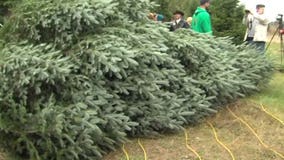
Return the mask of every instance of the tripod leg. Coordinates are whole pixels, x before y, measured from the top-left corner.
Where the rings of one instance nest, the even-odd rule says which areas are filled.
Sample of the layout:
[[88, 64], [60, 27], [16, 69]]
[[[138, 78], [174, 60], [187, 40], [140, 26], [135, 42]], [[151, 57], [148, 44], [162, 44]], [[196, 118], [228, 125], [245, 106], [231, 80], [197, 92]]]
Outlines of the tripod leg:
[[279, 28], [277, 28], [272, 37], [269, 43], [266, 48], [265, 53], [267, 52], [276, 34], [279, 33]]
[[281, 66], [283, 62], [284, 50], [283, 37], [283, 36], [284, 35], [280, 34], [280, 46], [281, 60]]

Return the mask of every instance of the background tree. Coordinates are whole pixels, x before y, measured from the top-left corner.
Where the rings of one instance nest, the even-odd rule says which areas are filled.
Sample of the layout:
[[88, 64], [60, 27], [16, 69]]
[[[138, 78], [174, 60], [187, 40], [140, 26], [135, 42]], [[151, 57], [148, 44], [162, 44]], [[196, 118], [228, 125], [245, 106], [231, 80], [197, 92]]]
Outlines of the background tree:
[[[242, 24], [242, 20], [244, 13], [244, 7], [239, 5], [239, 0], [212, 0], [210, 8], [211, 17], [212, 19], [213, 31], [213, 35], [222, 37], [227, 36], [232, 37], [234, 43], [239, 44], [243, 42], [243, 37], [245, 33], [245, 28]], [[167, 17], [167, 19], [170, 19], [171, 13], [172, 13], [176, 10], [181, 10], [185, 12], [186, 16], [191, 16], [195, 13], [194, 12], [199, 4], [199, 0], [169, 0], [171, 1], [165, 0], [166, 1], [160, 0], [152, 0], [159, 4], [162, 4], [157, 9], [161, 14], [165, 14]]]
[[156, 12], [157, 12], [165, 15], [166, 19], [166, 20], [170, 20], [173, 15], [173, 14], [176, 10], [180, 10], [184, 12], [186, 17], [192, 16], [192, 15], [194, 12], [199, 3], [199, 1], [197, 0], [151, 0], [159, 4], [156, 8], [155, 6]]
[[165, 18], [164, 20], [166, 21], [170, 21], [170, 20], [172, 16], [172, 14], [170, 10], [169, 9], [170, 4], [171, 0], [152, 0], [150, 1], [157, 3], [155, 4], [159, 4], [157, 6], [153, 7], [152, 13], [153, 12], [154, 12], [158, 13], [163, 14]]
[[0, 3], [0, 24], [3, 24], [4, 20], [4, 14], [5, 16], [8, 10], [7, 6], [5, 5], [3, 0], [1, 0]]
[[214, 35], [223, 37], [226, 36], [233, 37], [233, 42], [238, 44], [243, 42], [245, 32], [245, 28], [242, 23], [242, 21], [244, 14], [244, 6], [240, 6], [239, 4], [239, 0], [215, 0], [213, 1], [212, 1], [210, 9], [212, 16], [213, 31]]
[[5, 19], [5, 18], [11, 14], [11, 10], [10, 12], [11, 7], [15, 6], [17, 2], [18, 3], [22, 0], [0, 0], [0, 23], [3, 24]]

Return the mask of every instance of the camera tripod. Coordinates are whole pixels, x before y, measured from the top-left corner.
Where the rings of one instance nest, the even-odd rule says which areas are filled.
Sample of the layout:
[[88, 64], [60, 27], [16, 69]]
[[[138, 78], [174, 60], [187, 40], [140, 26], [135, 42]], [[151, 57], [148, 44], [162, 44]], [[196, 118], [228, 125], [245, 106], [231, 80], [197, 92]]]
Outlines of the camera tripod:
[[284, 55], [284, 47], [283, 36], [284, 32], [283, 21], [283, 15], [281, 14], [277, 15], [280, 17], [278, 18], [277, 19], [279, 23], [279, 24], [270, 41], [266, 49], [266, 53], [267, 52], [273, 40], [277, 33], [279, 34], [280, 40], [280, 52], [281, 60], [281, 64], [282, 66]]

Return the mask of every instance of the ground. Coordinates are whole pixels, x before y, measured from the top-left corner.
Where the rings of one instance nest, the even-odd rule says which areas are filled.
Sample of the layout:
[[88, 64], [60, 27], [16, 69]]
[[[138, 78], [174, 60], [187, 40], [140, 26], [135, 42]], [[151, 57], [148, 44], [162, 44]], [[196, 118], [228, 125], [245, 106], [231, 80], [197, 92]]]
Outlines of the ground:
[[[236, 115], [243, 119], [267, 146], [263, 146], [248, 127], [233, 116], [226, 108], [222, 110], [214, 116], [209, 118], [208, 121], [213, 124], [220, 140], [229, 148], [236, 160], [279, 160], [284, 159], [281, 155], [284, 155], [284, 98], [284, 73], [276, 72], [270, 84], [258, 94], [238, 101], [228, 106]], [[146, 152], [147, 160], [198, 160], [197, 156], [186, 147], [185, 133], [181, 132], [180, 133], [168, 135], [163, 135], [157, 138], [148, 138], [140, 140]], [[196, 126], [189, 126], [185, 129], [190, 139], [186, 142], [205, 160], [227, 160], [232, 159], [229, 153], [219, 144], [217, 142], [211, 127], [205, 122]], [[144, 160], [144, 154], [136, 139], [132, 139], [129, 143], [125, 144], [125, 149], [131, 160]], [[104, 157], [104, 160], [125, 160], [127, 159], [122, 149], [118, 149], [118, 150]], [[269, 54], [272, 54], [276, 62], [277, 66], [280, 66], [279, 45], [278, 43], [273, 43], [269, 49]], [[260, 104], [264, 105], [265, 109], [281, 120], [280, 122], [275, 119], [263, 111]], [[280, 153], [280, 155], [275, 153], [271, 149]]]

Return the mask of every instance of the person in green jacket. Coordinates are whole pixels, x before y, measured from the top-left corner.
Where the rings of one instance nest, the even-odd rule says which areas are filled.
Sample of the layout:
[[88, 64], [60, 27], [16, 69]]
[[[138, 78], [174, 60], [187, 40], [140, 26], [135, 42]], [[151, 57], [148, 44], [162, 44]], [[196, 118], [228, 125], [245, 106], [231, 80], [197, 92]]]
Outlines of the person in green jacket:
[[191, 26], [193, 30], [200, 33], [204, 33], [212, 35], [213, 34], [212, 29], [211, 20], [210, 15], [206, 9], [210, 6], [210, 0], [200, 0], [200, 5], [196, 10], [193, 16], [192, 21], [192, 26]]

